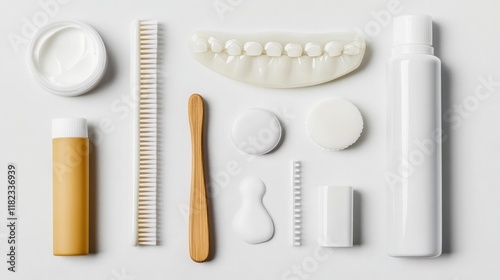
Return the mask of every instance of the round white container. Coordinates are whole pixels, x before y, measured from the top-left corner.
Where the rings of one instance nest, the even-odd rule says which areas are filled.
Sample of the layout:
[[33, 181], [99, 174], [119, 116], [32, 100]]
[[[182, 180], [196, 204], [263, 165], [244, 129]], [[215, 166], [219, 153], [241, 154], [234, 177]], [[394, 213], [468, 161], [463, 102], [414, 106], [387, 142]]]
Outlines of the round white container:
[[102, 78], [106, 69], [107, 59], [106, 50], [103, 42], [100, 36], [93, 28], [86, 24], [78, 21], [63, 21], [50, 24], [39, 30], [30, 44], [28, 55], [28, 62], [30, 70], [38, 83], [48, 91], [61, 96], [75, 96], [80, 95], [89, 91], [97, 85]]

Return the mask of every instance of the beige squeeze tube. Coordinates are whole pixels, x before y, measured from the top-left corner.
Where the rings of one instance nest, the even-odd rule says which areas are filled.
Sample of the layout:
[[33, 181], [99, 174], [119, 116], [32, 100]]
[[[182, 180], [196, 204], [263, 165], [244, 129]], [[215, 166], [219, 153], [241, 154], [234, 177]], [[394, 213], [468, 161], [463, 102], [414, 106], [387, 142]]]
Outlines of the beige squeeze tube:
[[56, 256], [63, 256], [86, 255], [89, 253], [89, 144], [87, 124], [87, 120], [82, 118], [62, 118], [53, 120], [52, 127], [53, 176], [53, 254]]

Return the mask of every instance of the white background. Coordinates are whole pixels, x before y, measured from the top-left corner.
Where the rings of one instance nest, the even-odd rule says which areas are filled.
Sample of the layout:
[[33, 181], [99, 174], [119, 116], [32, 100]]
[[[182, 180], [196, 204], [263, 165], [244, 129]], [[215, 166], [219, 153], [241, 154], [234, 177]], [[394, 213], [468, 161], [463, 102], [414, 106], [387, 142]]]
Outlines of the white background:
[[[400, 14], [417, 13], [431, 14], [434, 18], [436, 52], [443, 62], [443, 112], [448, 112], [443, 124], [448, 138], [444, 144], [443, 169], [444, 254], [436, 259], [397, 259], [386, 256], [386, 196], [384, 176], [385, 156], [385, 64], [391, 52], [391, 26], [375, 25], [376, 14], [387, 9], [388, 1], [263, 1], [233, 0], [234, 8], [220, 17], [213, 6], [216, 1], [123, 1], [71, 0], [47, 20], [78, 19], [95, 27], [105, 41], [109, 57], [109, 68], [105, 79], [97, 89], [81, 97], [63, 98], [50, 94], [39, 87], [29, 73], [26, 62], [26, 46], [22, 44], [15, 49], [9, 41], [9, 34], [22, 35], [23, 17], [31, 21], [43, 10], [37, 1], [0, 1], [0, 7], [0, 182], [6, 187], [6, 163], [17, 162], [19, 170], [19, 230], [18, 273], [7, 272], [6, 262], [6, 226], [0, 227], [0, 279], [256, 279], [461, 279], [496, 279], [500, 277], [498, 254], [500, 247], [500, 160], [498, 120], [500, 116], [500, 86], [493, 87], [490, 97], [479, 101], [474, 95], [482, 77], [500, 81], [499, 3], [492, 0], [460, 1], [400, 1]], [[367, 36], [368, 50], [360, 69], [342, 79], [318, 86], [298, 89], [264, 89], [236, 82], [210, 71], [193, 60], [187, 50], [187, 41], [193, 31], [201, 29], [241, 32], [279, 31], [316, 32], [332, 32], [372, 28]], [[131, 121], [127, 114], [113, 110], [113, 106], [124, 106], [129, 94], [130, 21], [137, 18], [159, 20], [164, 28], [162, 112], [161, 245], [151, 248], [131, 247], [132, 205], [131, 180]], [[51, 162], [51, 118], [79, 115], [88, 118], [95, 134], [92, 164], [92, 248], [93, 254], [81, 257], [52, 257]], [[208, 123], [207, 139], [215, 237], [215, 255], [212, 261], [201, 264], [191, 262], [188, 252], [188, 227], [186, 219], [190, 182], [190, 143], [187, 114], [187, 99], [195, 91], [206, 98]], [[360, 141], [346, 151], [326, 152], [316, 147], [306, 136], [305, 117], [315, 103], [332, 96], [346, 97], [360, 108], [365, 121], [365, 129]], [[352, 185], [356, 191], [355, 248], [319, 250], [316, 243], [317, 230], [316, 187], [322, 185]], [[232, 121], [239, 111], [249, 107], [259, 107], [278, 111], [286, 133], [283, 144], [273, 153], [250, 160], [239, 154], [230, 141], [228, 131]], [[259, 245], [246, 245], [234, 234], [231, 224], [240, 202], [238, 183], [248, 175], [260, 177], [268, 184], [264, 202], [275, 222], [276, 232], [272, 241]], [[303, 160], [304, 169], [304, 243], [300, 248], [290, 247], [290, 163], [292, 159]], [[242, 171], [226, 183], [221, 181], [226, 164], [237, 161]], [[6, 188], [2, 187], [0, 193], [1, 225], [5, 222]], [[302, 270], [302, 276], [291, 274], [294, 265]]]

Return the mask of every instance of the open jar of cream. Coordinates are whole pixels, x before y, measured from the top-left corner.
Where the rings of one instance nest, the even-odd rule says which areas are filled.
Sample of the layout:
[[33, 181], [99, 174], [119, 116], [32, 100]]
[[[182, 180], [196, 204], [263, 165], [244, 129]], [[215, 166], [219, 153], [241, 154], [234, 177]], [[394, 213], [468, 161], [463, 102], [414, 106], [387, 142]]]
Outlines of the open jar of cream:
[[40, 30], [35, 36], [29, 48], [28, 59], [29, 67], [33, 75], [37, 81], [42, 87], [51, 92], [63, 96], [76, 96], [87, 92], [97, 85], [103, 76], [105, 71], [107, 58], [104, 44], [98, 33], [90, 26], [81, 22], [75, 21], [62, 21], [48, 25]]

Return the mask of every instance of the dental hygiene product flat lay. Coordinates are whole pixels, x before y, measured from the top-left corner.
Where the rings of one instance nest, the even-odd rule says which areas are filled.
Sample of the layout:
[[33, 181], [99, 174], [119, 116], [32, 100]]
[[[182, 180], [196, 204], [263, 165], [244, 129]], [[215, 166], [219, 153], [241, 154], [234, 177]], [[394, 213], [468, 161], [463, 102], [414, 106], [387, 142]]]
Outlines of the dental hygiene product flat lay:
[[[172, 10], [153, 6], [161, 1], [150, 1], [132, 14], [110, 16], [117, 6], [108, 4], [94, 16], [91, 10], [76, 16], [90, 15], [101, 35], [91, 25], [75, 20], [56, 21], [56, 0], [38, 0], [41, 9], [28, 18], [20, 14], [25, 56], [19, 56], [20, 64], [7, 60], [14, 74], [19, 65], [33, 83], [17, 90], [23, 79], [8, 81], [0, 111], [6, 147], [41, 127], [49, 141], [48, 120], [52, 119], [51, 154], [43, 141], [36, 156], [12, 160], [16, 176], [8, 178], [7, 209], [13, 213], [7, 220], [17, 222], [17, 202], [25, 197], [34, 201], [44, 193], [35, 184], [18, 198], [17, 163], [46, 185], [51, 183], [52, 195], [36, 202], [52, 209], [52, 224], [39, 208], [23, 209], [21, 226], [8, 224], [7, 243], [11, 235], [19, 236], [21, 247], [8, 250], [29, 257], [45, 266], [36, 254], [24, 254], [37, 244], [50, 246], [38, 251], [51, 261], [46, 267], [71, 271], [97, 269], [79, 278], [160, 278], [149, 266], [178, 279], [238, 279], [238, 272], [245, 279], [331, 279], [359, 277], [352, 268], [393, 270], [393, 276], [411, 262], [438, 265], [449, 258], [408, 260], [395, 258], [434, 258], [443, 254], [442, 179], [441, 60], [434, 55], [432, 17], [425, 15], [393, 16], [393, 11], [368, 11], [375, 19], [365, 22], [357, 6], [345, 10], [348, 1], [319, 14], [320, 4], [288, 3], [260, 7], [255, 18], [242, 8], [238, 17], [248, 22], [210, 22], [212, 16], [192, 12], [200, 3], [184, 7], [181, 13], [171, 15]], [[328, 32], [342, 21], [365, 24], [365, 34], [357, 28], [347, 32]], [[125, 30], [122, 23], [148, 13], [163, 15], [169, 29], [157, 21], [136, 19]], [[279, 5], [314, 8], [309, 15], [300, 9], [276, 18]], [[51, 160], [52, 178], [38, 165], [28, 166], [27, 161]], [[192, 30], [209, 26], [235, 28], [229, 32]], [[392, 45], [381, 32], [393, 22]], [[379, 55], [392, 46], [392, 55], [386, 63]], [[29, 239], [42, 224], [41, 242]], [[89, 118], [54, 118], [69, 112]], [[464, 43], [481, 44], [477, 37], [465, 37]], [[0, 24], [10, 40], [13, 36], [7, 24]], [[71, 9], [85, 5], [83, 0], [65, 13], [72, 17]], [[42, 92], [30, 100], [24, 93]], [[122, 259], [108, 261], [117, 252]], [[183, 19], [184, 24], [172, 25], [172, 21]], [[288, 28], [289, 32], [275, 32], [276, 28]], [[386, 66], [388, 80], [381, 79]], [[237, 1], [226, 0], [230, 9]], [[19, 142], [36, 142], [27, 137]], [[323, 20], [315, 22], [305, 15]], [[95, 89], [95, 93], [78, 97]]]
[[56, 256], [63, 256], [86, 255], [89, 253], [89, 144], [87, 124], [86, 119], [78, 118], [53, 119], [52, 126], [53, 193], [53, 254]]
[[157, 120], [157, 67], [158, 25], [156, 21], [136, 20], [132, 22], [131, 71], [131, 87], [134, 98], [133, 119], [133, 165], [134, 169], [133, 178], [133, 215], [134, 223], [133, 228], [134, 232], [133, 241], [134, 245], [157, 245], [157, 149], [157, 135], [158, 131]]
[[[442, 253], [442, 215], [441, 140], [435, 137], [441, 133], [441, 60], [433, 55], [432, 38], [432, 20], [430, 16], [416, 15], [409, 15], [394, 18], [393, 53], [388, 62], [388, 93], [387, 100], [388, 150], [386, 175], [388, 196], [388, 255], [395, 257], [437, 257]], [[425, 154], [421, 149], [425, 146]]]

